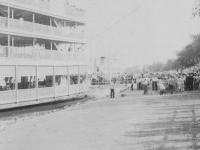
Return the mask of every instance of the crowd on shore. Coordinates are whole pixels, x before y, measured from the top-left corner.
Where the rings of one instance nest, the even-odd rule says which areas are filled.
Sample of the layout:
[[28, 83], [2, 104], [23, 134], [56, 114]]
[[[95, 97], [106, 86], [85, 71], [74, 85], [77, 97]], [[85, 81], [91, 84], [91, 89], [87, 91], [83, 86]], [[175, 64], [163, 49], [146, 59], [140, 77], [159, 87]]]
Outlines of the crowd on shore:
[[144, 90], [144, 94], [152, 93], [152, 91], [160, 91], [160, 93], [161, 95], [166, 92], [170, 92], [171, 94], [174, 92], [181, 92], [185, 91], [196, 90], [200, 89], [200, 74], [196, 72], [182, 73], [176, 72], [178, 71], [175, 71], [171, 72], [147, 73], [133, 78], [131, 86], [131, 89]]

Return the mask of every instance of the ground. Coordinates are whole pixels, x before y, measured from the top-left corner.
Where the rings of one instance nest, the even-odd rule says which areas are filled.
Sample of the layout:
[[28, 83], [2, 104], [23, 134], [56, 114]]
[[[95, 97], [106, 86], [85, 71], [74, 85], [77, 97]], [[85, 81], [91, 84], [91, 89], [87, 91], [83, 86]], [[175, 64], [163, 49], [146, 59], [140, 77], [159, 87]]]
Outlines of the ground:
[[114, 99], [106, 98], [94, 101], [89, 101], [85, 103], [64, 109], [51, 114], [33, 118], [33, 119], [20, 122], [11, 125], [0, 131], [0, 149], [3, 150], [152, 150], [156, 149], [177, 150], [187, 150], [200, 149], [200, 93], [197, 91], [163, 95], [161, 96], [156, 93], [152, 95], [143, 95], [141, 91], [129, 91], [122, 97], [118, 96]]

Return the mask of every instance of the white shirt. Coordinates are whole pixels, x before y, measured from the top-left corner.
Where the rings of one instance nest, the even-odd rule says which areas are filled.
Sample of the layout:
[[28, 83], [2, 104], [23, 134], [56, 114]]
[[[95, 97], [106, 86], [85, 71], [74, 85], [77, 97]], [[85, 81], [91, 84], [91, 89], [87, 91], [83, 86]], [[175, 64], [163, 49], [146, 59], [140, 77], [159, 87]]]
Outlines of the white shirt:
[[115, 85], [112, 81], [110, 84], [110, 89], [114, 89], [115, 87]]

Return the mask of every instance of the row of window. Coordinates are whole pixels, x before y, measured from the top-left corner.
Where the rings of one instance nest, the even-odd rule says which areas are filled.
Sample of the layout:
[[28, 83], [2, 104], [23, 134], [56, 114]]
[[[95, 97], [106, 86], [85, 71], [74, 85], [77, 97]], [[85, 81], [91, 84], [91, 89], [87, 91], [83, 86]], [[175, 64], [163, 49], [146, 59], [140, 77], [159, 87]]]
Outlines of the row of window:
[[[55, 71], [53, 67], [46, 66], [44, 67], [40, 67], [36, 68], [36, 66], [18, 66], [17, 68], [14, 66], [0, 66], [0, 91], [13, 90], [14, 90], [16, 85], [17, 85], [17, 89], [29, 89], [36, 88], [38, 83], [38, 88], [53, 87], [54, 85], [57, 86], [64, 86], [78, 84], [86, 83], [86, 66], [82, 66], [78, 67], [79, 66], [62, 67], [55, 67]], [[55, 80], [53, 77], [54, 73], [55, 75]], [[17, 81], [15, 78], [16, 74], [17, 76]], [[69, 78], [68, 75], [68, 70], [69, 72]]]

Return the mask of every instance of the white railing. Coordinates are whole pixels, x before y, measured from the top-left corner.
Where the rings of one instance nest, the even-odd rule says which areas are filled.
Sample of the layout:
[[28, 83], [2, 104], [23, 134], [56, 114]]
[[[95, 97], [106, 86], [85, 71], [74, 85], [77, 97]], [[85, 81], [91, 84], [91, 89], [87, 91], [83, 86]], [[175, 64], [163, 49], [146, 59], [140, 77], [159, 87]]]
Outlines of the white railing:
[[80, 83], [80, 92], [84, 92], [88, 91], [88, 88], [87, 83]]
[[18, 102], [23, 101], [27, 101], [27, 99], [30, 100], [36, 100], [37, 98], [37, 92], [36, 88], [34, 89], [24, 89], [18, 90], [17, 94], [18, 92], [17, 96], [18, 100]]
[[50, 26], [40, 24], [34, 23], [30, 23], [33, 24], [33, 31], [38, 32], [36, 33], [50, 34], [51, 32]]
[[55, 87], [56, 95], [57, 96], [61, 96], [68, 95], [68, 85], [65, 85], [61, 86], [57, 86]]
[[52, 51], [53, 55], [53, 59], [58, 60], [64, 59], [63, 58], [63, 57], [62, 53], [60, 53], [57, 51]]
[[26, 47], [11, 47], [11, 53], [10, 54], [12, 58], [33, 58], [33, 49], [30, 47], [24, 48]]
[[[9, 75], [9, 76], [16, 77], [19, 79], [23, 76], [31, 77], [35, 76], [33, 81], [36, 82], [35, 77], [39, 77], [40, 75], [47, 76], [45, 75], [52, 76], [53, 85], [52, 83], [51, 86], [53, 87], [40, 87], [38, 88], [34, 86], [26, 86], [27, 89], [21, 89], [22, 86], [19, 86], [24, 84], [24, 82], [20, 81], [17, 82], [13, 88], [13, 90], [7, 90], [10, 88], [4, 88], [4, 86], [0, 89], [0, 105], [5, 104], [12, 104], [20, 102], [36, 101], [37, 100], [39, 101], [43, 99], [50, 98], [52, 102], [54, 97], [55, 98], [61, 96], [65, 96], [73, 94], [79, 94], [79, 93], [88, 91], [87, 83], [85, 79], [82, 83], [81, 83], [70, 85], [69, 86], [69, 82], [65, 82], [64, 80], [60, 80], [60, 82], [58, 86], [56, 83], [56, 75], [60, 75], [67, 76], [68, 73], [70, 77], [71, 75], [76, 74], [77, 76], [81, 76], [87, 74], [87, 70], [83, 71], [80, 67], [76, 66], [48, 66], [46, 67], [51, 67], [51, 71], [48, 73], [44, 73], [44, 69], [35, 69], [38, 67], [35, 65], [31, 65], [31, 68], [36, 68], [30, 72], [26, 69], [30, 67], [18, 65], [17, 67], [14, 65], [1, 65], [0, 67], [5, 73], [1, 74], [2, 79]], [[69, 72], [63, 71], [65, 72], [60, 71], [63, 69], [69, 70]], [[40, 84], [39, 80], [37, 83], [34, 83], [34, 85], [40, 85]], [[6, 82], [1, 84], [3, 85], [7, 85], [6, 84]], [[31, 88], [31, 87], [35, 87], [36, 88]], [[75, 72], [73, 71], [78, 70]], [[55, 67], [55, 69], [52, 68]], [[82, 74], [79, 73], [82, 72]]]
[[43, 88], [38, 88], [38, 96], [40, 99], [43, 98], [47, 98], [54, 97], [54, 87], [47, 87]]
[[[54, 36], [58, 36], [72, 38], [82, 39], [84, 36], [84, 34], [83, 33], [79, 33], [71, 32], [67, 34], [65, 33], [60, 32], [60, 30], [56, 27], [52, 27], [45, 25], [29, 22], [21, 20], [14, 19], [10, 19], [10, 28], [19, 30], [31, 32], [36, 33], [49, 35], [49, 34]], [[3, 27], [5, 23], [5, 21], [3, 17], [2, 17], [1, 16], [0, 23], [0, 25], [1, 23]]]
[[16, 98], [15, 94], [16, 94], [15, 90], [11, 90], [13, 91], [0, 91], [0, 104], [10, 103], [14, 103], [15, 101], [15, 96]]
[[82, 51], [81, 50], [77, 51], [72, 50], [72, 51], [66, 53], [62, 51], [50, 50], [42, 49], [38, 47], [39, 48], [27, 47], [10, 47], [10, 56], [9, 53], [8, 46], [0, 46], [0, 58], [9, 58], [7, 57], [14, 58], [19, 58], [36, 59], [50, 59], [57, 60], [74, 61], [84, 61], [84, 59], [85, 59]]
[[7, 27], [7, 18], [5, 17], [0, 17], [0, 27], [8, 28]]
[[0, 46], [0, 57], [8, 57], [8, 48], [5, 46]]
[[70, 85], [69, 88], [69, 94], [75, 94], [79, 93], [79, 84], [72, 84], [74, 85]]

